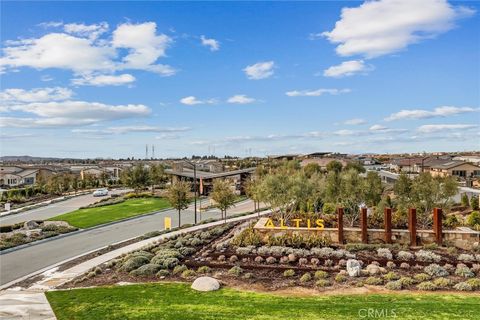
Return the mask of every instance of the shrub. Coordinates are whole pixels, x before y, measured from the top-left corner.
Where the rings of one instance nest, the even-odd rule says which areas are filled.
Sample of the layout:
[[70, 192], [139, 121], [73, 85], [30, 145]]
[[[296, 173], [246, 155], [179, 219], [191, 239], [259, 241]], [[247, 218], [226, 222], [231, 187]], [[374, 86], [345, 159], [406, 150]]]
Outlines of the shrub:
[[324, 279], [328, 277], [328, 273], [324, 271], [320, 270], [315, 272], [314, 277], [316, 279]]
[[233, 263], [237, 262], [238, 261], [238, 257], [236, 255], [232, 255], [231, 257], [230, 255], [229, 261]]
[[410, 265], [408, 263], [404, 262], [402, 264], [401, 262], [400, 268], [403, 269], [407, 270], [410, 269]]
[[132, 257], [125, 261], [122, 266], [121, 269], [124, 271], [129, 272], [134, 270], [145, 264], [149, 263], [149, 259], [143, 256], [135, 256], [137, 257]]
[[388, 267], [386, 268], [392, 269], [396, 268], [396, 264], [394, 262], [390, 261], [388, 261], [386, 266]]
[[169, 275], [169, 271], [164, 269], [159, 271], [158, 271], [156, 275], [156, 277], [165, 277]]
[[286, 277], [293, 277], [295, 275], [295, 271], [292, 269], [287, 269], [289, 270], [285, 270], [283, 274], [285, 278]]
[[447, 253], [451, 255], [456, 255], [458, 251], [456, 247], [448, 247], [447, 249]]
[[229, 269], [228, 273], [231, 275], [238, 276], [243, 272], [243, 269], [242, 268], [238, 266], [235, 266], [230, 269]]
[[424, 269], [425, 273], [426, 273], [432, 277], [444, 277], [449, 275], [448, 271], [443, 267], [442, 267], [437, 264], [430, 264], [430, 265], [425, 267]]
[[181, 277], [187, 279], [195, 276], [196, 274], [194, 270], [188, 269], [184, 271], [183, 271], [181, 275]]
[[466, 278], [470, 278], [475, 276], [475, 275], [468, 267], [464, 266], [457, 266], [456, 270], [455, 271], [455, 275], [460, 276]]
[[141, 250], [140, 251], [136, 251], [132, 253], [129, 254], [128, 257], [142, 256], [148, 258], [148, 259], [152, 259], [154, 255], [154, 254], [151, 253], [147, 251]]
[[311, 258], [310, 263], [315, 266], [319, 265], [320, 261], [319, 259], [315, 258]]
[[458, 260], [466, 262], [471, 262], [475, 261], [475, 259], [474, 255], [470, 254], [461, 254], [458, 256]]
[[232, 240], [232, 244], [235, 246], [242, 247], [249, 246], [253, 246], [257, 247], [257, 246], [261, 245], [262, 241], [261, 237], [254, 231], [253, 227], [248, 227], [239, 234]]
[[330, 286], [330, 282], [328, 280], [322, 279], [320, 279], [316, 281], [315, 285], [319, 287], [325, 287]]
[[389, 272], [383, 276], [385, 280], [391, 281], [396, 280], [397, 280], [401, 277], [399, 276], [394, 272]]
[[221, 255], [219, 256], [218, 256], [217, 260], [220, 261], [225, 261], [226, 259], [225, 255]]
[[414, 279], [418, 282], [423, 282], [427, 281], [431, 279], [430, 275], [429, 275], [425, 273], [421, 273], [414, 275]]
[[401, 290], [402, 288], [402, 283], [398, 280], [396, 281], [391, 281], [386, 284], [385, 287], [390, 290]]
[[257, 263], [262, 263], [264, 262], [264, 258], [260, 256], [256, 256], [258, 257], [255, 257], [254, 261]]
[[328, 258], [332, 256], [334, 251], [334, 249], [328, 247], [325, 247], [321, 248], [312, 248], [311, 251], [312, 254], [323, 258]]
[[176, 266], [175, 266], [172, 272], [174, 275], [183, 273], [184, 271], [188, 269], [187, 266], [183, 265], [178, 265]]
[[97, 275], [102, 273], [102, 269], [99, 267], [95, 267], [93, 271], [97, 274]]
[[433, 250], [438, 249], [438, 245], [435, 243], [428, 243], [430, 244], [425, 244], [423, 247], [424, 249], [429, 250]]
[[306, 258], [301, 258], [298, 260], [298, 264], [301, 266], [307, 265], [308, 263], [308, 259]]
[[407, 288], [414, 284], [416, 282], [410, 277], [402, 277], [398, 280], [401, 284], [403, 289], [404, 288]]
[[212, 269], [208, 266], [202, 266], [197, 269], [197, 273], [202, 274], [206, 274], [210, 272], [211, 270]]
[[454, 287], [455, 290], [462, 291], [473, 291], [473, 287], [471, 285], [466, 282], [459, 282], [461, 283], [457, 283]]
[[432, 281], [438, 288], [447, 288], [452, 286], [453, 285], [453, 281], [447, 278], [445, 278], [441, 277], [443, 278], [438, 278]]
[[440, 262], [441, 258], [442, 257], [430, 251], [423, 250], [419, 250], [419, 251], [415, 253], [417, 260], [424, 262]]
[[377, 250], [377, 255], [382, 258], [389, 260], [390, 260], [394, 257], [393, 256], [391, 252], [390, 249], [386, 248], [380, 248], [378, 249]]
[[432, 291], [437, 290], [437, 287], [433, 282], [429, 281], [424, 281], [426, 282], [421, 282], [421, 283], [417, 285], [417, 288], [421, 290]]
[[366, 284], [371, 285], [379, 285], [383, 284], [383, 280], [381, 278], [377, 277], [368, 277], [365, 281]]
[[267, 263], [269, 264], [273, 264], [277, 262], [277, 259], [274, 257], [268, 257], [266, 260]]
[[474, 278], [470, 279], [469, 279], [464, 282], [468, 284], [475, 290], [480, 289], [480, 279]]
[[253, 246], [248, 246], [244, 247], [239, 247], [236, 249], [236, 253], [239, 255], [246, 255], [251, 254], [255, 252], [255, 247]]
[[308, 272], [304, 274], [303, 274], [301, 278], [300, 277], [300, 282], [302, 283], [306, 283], [312, 280], [312, 277], [310, 273]]
[[171, 257], [173, 258], [168, 258], [164, 259], [163, 263], [163, 267], [167, 269], [171, 269], [178, 265], [179, 263], [179, 259], [175, 258]]
[[467, 217], [466, 221], [467, 225], [474, 227], [477, 225], [480, 225], [480, 215], [479, 211], [472, 211]]
[[178, 249], [181, 255], [185, 257], [193, 254], [198, 251], [195, 248], [191, 247], [182, 247]]
[[479, 200], [478, 195], [472, 195], [471, 199], [470, 200], [470, 205], [473, 210], [479, 210]]
[[335, 204], [331, 203], [325, 203], [322, 208], [323, 213], [327, 215], [330, 215], [335, 213], [336, 212], [336, 208]]
[[399, 251], [397, 254], [397, 258], [400, 260], [407, 261], [411, 260], [415, 257], [414, 256], [412, 253], [405, 251]]
[[160, 265], [152, 264], [146, 264], [130, 272], [131, 275], [138, 276], [147, 276], [154, 275], [159, 271], [161, 267]]
[[451, 228], [455, 228], [460, 225], [460, 221], [458, 219], [456, 215], [452, 214], [453, 215], [448, 215], [444, 223], [443, 223], [446, 227]]
[[245, 273], [243, 277], [243, 278], [248, 279], [249, 279], [253, 278], [253, 274], [251, 273]]
[[341, 283], [346, 281], [347, 279], [348, 278], [344, 275], [339, 273], [335, 276], [335, 281]]

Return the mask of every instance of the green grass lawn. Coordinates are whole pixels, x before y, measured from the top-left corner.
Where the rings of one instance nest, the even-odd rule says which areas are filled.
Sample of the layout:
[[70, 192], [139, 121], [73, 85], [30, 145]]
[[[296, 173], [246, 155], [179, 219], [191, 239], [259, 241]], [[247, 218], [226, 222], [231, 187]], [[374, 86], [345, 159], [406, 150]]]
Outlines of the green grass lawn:
[[393, 318], [392, 309], [398, 319], [479, 319], [480, 299], [478, 295], [439, 294], [410, 294], [406, 293], [390, 294], [350, 295], [298, 297], [289, 297], [259, 293], [241, 291], [225, 288], [215, 292], [202, 293], [191, 290], [188, 284], [174, 283], [156, 283], [135, 285], [46, 292], [47, 297], [56, 315], [58, 320], [96, 319], [153, 319], [191, 320], [204, 319], [259, 319], [263, 320], [292, 319], [365, 319], [369, 308], [377, 310], [377, 316], [382, 311], [390, 316], [384, 318]]
[[167, 208], [170, 206], [167, 200], [163, 198], [151, 197], [153, 198], [139, 198], [129, 199], [121, 203], [114, 204], [100, 207], [81, 209], [77, 210], [48, 219], [50, 220], [59, 221], [59, 220], [68, 222], [71, 225], [80, 228], [87, 228], [102, 224], [127, 218]]

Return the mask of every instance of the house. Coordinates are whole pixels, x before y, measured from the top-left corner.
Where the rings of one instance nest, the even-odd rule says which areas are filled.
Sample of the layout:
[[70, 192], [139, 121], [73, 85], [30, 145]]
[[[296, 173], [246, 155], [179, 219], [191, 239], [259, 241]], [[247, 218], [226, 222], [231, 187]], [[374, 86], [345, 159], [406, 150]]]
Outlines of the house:
[[48, 169], [42, 168], [25, 167], [15, 166], [2, 166], [0, 169], [0, 186], [13, 187], [28, 185], [34, 185], [37, 181], [39, 175], [44, 174], [49, 175], [53, 174], [53, 171]]
[[429, 172], [434, 176], [439, 176], [443, 177], [448, 176], [454, 176], [465, 179], [468, 178], [473, 178], [480, 177], [480, 166], [471, 163], [458, 160], [451, 160], [451, 161], [441, 164], [431, 166]]

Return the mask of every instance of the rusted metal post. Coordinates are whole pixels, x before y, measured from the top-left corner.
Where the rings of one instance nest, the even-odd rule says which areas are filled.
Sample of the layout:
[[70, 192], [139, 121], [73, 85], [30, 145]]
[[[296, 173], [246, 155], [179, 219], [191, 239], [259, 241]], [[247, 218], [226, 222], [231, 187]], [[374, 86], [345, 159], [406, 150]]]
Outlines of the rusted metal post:
[[368, 243], [367, 223], [367, 208], [361, 208], [361, 220], [360, 218], [361, 224], [361, 234], [362, 242], [364, 243]]
[[338, 242], [341, 244], [345, 243], [344, 242], [343, 225], [343, 220], [344, 210], [343, 208], [339, 208], [337, 209], [338, 217]]
[[433, 229], [435, 236], [435, 241], [440, 247], [442, 244], [442, 209], [440, 208], [434, 208], [433, 217]]
[[391, 212], [391, 208], [385, 208], [384, 211], [384, 217], [385, 239], [385, 243], [392, 243], [392, 229]]
[[413, 246], [417, 246], [416, 226], [417, 222], [416, 213], [416, 209], [414, 208], [410, 208], [409, 211], [408, 221], [408, 225], [410, 236], [410, 245]]

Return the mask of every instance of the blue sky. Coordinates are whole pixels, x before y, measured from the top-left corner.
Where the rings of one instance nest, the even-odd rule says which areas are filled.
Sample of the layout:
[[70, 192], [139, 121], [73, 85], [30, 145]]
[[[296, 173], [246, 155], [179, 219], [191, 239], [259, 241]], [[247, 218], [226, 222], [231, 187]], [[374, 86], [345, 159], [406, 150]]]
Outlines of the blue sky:
[[478, 2], [414, 1], [382, 0], [367, 2], [201, 2], [141, 2], [2, 2], [1, 25], [2, 52], [0, 57], [1, 83], [1, 154], [72, 157], [143, 157], [146, 144], [155, 145], [156, 156], [167, 157], [203, 154], [257, 155], [322, 151], [364, 153], [478, 150], [480, 115], [480, 26]]

